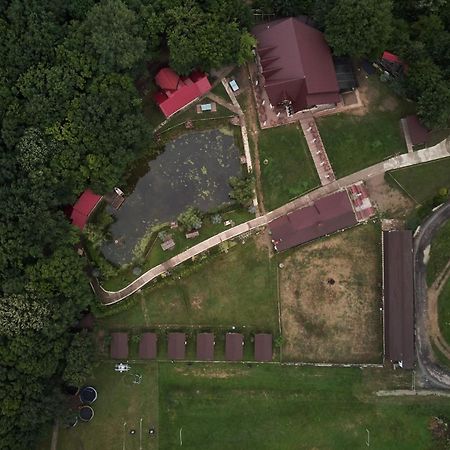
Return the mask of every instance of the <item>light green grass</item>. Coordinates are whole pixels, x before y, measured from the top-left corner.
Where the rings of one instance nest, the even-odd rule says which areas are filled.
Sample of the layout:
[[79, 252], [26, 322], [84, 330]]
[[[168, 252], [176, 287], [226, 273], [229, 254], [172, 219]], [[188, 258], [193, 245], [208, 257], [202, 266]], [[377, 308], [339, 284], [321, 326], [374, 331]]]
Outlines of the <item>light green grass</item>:
[[320, 185], [320, 181], [306, 143], [304, 136], [297, 125], [290, 125], [260, 131], [258, 142], [261, 172], [261, 180], [265, 205], [267, 210], [272, 210], [299, 196], [305, 192]]
[[437, 279], [447, 264], [450, 260], [450, 221], [447, 221], [440, 229], [435, 236], [431, 243], [430, 258], [427, 264], [427, 282], [429, 286]]
[[443, 337], [450, 346], [450, 279], [449, 279], [440, 294], [438, 301], [438, 315], [439, 327]]
[[[61, 427], [58, 440], [58, 449], [65, 450], [98, 450], [103, 449], [150, 450], [158, 449], [158, 437], [150, 438], [147, 432], [150, 426], [158, 428], [158, 380], [157, 367], [155, 363], [148, 363], [144, 364], [132, 363], [132, 369], [129, 373], [121, 374], [114, 371], [114, 363], [103, 363], [95, 370], [94, 376], [90, 382], [98, 390], [98, 398], [92, 406], [95, 412], [94, 418], [88, 423], [79, 423], [76, 427], [68, 429]], [[134, 374], [142, 375], [141, 384], [133, 384]], [[141, 442], [140, 435], [140, 421], [141, 417], [143, 433]], [[134, 436], [129, 433], [131, 429], [137, 430]]]
[[159, 325], [202, 325], [212, 327], [229, 327], [233, 326], [255, 328], [274, 332], [277, 328], [276, 269], [275, 262], [268, 259], [267, 248], [258, 248], [254, 239], [250, 239], [245, 244], [239, 243], [226, 253], [211, 257], [198, 267], [189, 276], [165, 285], [145, 288], [140, 294], [136, 294], [129, 300], [131, 304], [127, 310], [120, 311], [116, 314], [102, 319], [100, 326], [112, 329], [116, 328], [137, 329]]
[[450, 189], [450, 157], [443, 159], [419, 165], [396, 170], [388, 172], [386, 178], [389, 183], [389, 176], [395, 181], [390, 184], [404, 191], [418, 203], [423, 203], [430, 200], [438, 194], [439, 189], [444, 188]]
[[[368, 112], [362, 116], [343, 113], [317, 119], [319, 130], [336, 177], [340, 178], [381, 161], [393, 155], [407, 152], [405, 141], [400, 126], [400, 119], [413, 110], [413, 105], [406, 102], [394, 94], [387, 86], [383, 84], [375, 77], [371, 77], [368, 81], [371, 101]], [[388, 104], [390, 99], [395, 108]]]
[[366, 449], [367, 428], [370, 433], [370, 447], [376, 449], [394, 449], [403, 450], [436, 448], [427, 427], [429, 419], [434, 415], [450, 415], [450, 405], [447, 399], [425, 399], [400, 397], [380, 398], [373, 395], [376, 390], [386, 388], [407, 388], [411, 387], [410, 374], [385, 370], [367, 369], [300, 368], [300, 367], [215, 365], [175, 366], [167, 364], [160, 366], [160, 392], [162, 401], [160, 405], [160, 450], [179, 448], [180, 442], [179, 434], [182, 427], [183, 449], [207, 450], [248, 449], [268, 450], [331, 449]]

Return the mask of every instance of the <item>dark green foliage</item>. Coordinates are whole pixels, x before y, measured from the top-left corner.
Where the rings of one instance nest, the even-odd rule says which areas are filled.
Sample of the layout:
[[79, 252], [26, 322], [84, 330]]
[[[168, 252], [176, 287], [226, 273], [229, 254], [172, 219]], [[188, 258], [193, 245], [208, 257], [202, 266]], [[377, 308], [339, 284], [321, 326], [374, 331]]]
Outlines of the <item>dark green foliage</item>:
[[376, 57], [383, 51], [385, 46], [389, 39], [392, 27], [392, 13], [391, 15], [392, 4], [391, 0], [382, 0], [375, 2], [372, 0], [338, 0], [335, 5], [328, 14], [326, 20], [326, 37], [335, 54], [340, 55], [350, 55], [358, 57], [369, 56]]
[[189, 231], [193, 229], [200, 229], [202, 225], [202, 219], [199, 210], [193, 207], [188, 207], [184, 212], [179, 215], [177, 219], [179, 223], [185, 231]]
[[254, 196], [255, 182], [253, 174], [247, 172], [244, 176], [240, 177], [231, 177], [229, 180], [229, 184], [233, 188], [229, 196], [239, 204], [245, 207], [250, 205]]
[[95, 346], [93, 338], [88, 332], [82, 331], [81, 333], [75, 334], [68, 350], [66, 358], [67, 363], [63, 373], [63, 379], [69, 386], [81, 387], [92, 374], [93, 365], [93, 360], [95, 356]]
[[421, 118], [424, 124], [430, 128], [444, 128], [448, 126], [450, 115], [450, 83], [441, 82], [434, 86], [432, 85], [425, 90], [419, 98], [418, 103], [418, 114]]

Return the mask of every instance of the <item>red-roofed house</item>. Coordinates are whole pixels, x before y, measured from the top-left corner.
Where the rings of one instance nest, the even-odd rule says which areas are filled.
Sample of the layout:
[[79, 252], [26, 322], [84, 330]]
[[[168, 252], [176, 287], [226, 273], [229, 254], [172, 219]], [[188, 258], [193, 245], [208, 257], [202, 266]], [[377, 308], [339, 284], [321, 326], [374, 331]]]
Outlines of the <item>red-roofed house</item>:
[[198, 71], [194, 72], [188, 77], [181, 77], [170, 68], [167, 67], [160, 70], [155, 77], [155, 83], [161, 89], [154, 94], [154, 99], [165, 116], [169, 117], [198, 98], [206, 93], [212, 88], [207, 77], [204, 73]]
[[102, 196], [96, 194], [88, 188], [78, 199], [71, 209], [70, 217], [72, 224], [82, 230], [85, 226], [91, 213], [92, 213], [102, 199]]
[[380, 63], [383, 69], [387, 71], [391, 74], [395, 76], [407, 72], [407, 65], [396, 55], [387, 51], [384, 51], [381, 57]]
[[271, 105], [282, 105], [291, 108], [293, 112], [309, 109], [315, 106], [339, 103], [339, 87], [331, 53], [322, 33], [316, 29], [306, 24], [298, 18], [290, 17], [255, 26], [252, 31], [258, 42], [257, 49], [259, 69], [263, 77], [264, 87], [270, 100]]

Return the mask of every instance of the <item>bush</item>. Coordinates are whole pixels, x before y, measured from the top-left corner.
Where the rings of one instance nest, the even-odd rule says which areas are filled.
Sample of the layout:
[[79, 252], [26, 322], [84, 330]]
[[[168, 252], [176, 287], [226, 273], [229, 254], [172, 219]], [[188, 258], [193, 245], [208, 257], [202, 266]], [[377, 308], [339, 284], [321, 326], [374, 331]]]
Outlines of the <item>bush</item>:
[[189, 231], [193, 229], [197, 230], [201, 228], [202, 224], [202, 220], [200, 212], [197, 208], [191, 206], [187, 208], [184, 212], [179, 215], [177, 220], [181, 226], [185, 231]]

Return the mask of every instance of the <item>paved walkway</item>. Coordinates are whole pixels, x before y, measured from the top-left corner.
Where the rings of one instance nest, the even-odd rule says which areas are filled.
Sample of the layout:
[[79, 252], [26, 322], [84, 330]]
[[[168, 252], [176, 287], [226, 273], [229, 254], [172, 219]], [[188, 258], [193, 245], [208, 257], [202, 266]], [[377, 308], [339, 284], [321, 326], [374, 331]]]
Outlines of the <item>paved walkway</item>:
[[413, 151], [413, 147], [410, 136], [409, 129], [406, 119], [407, 118], [402, 118], [401, 121], [401, 125], [403, 133], [405, 139], [408, 152], [408, 153], [412, 153]]
[[104, 304], [109, 305], [119, 302], [136, 292], [152, 280], [174, 267], [211, 248], [227, 240], [232, 239], [244, 233], [266, 225], [270, 222], [292, 211], [311, 204], [318, 199], [359, 181], [368, 179], [373, 176], [381, 174], [389, 170], [409, 166], [450, 156], [450, 141], [444, 141], [431, 148], [418, 151], [412, 154], [408, 153], [394, 157], [348, 176], [335, 181], [319, 188], [280, 207], [266, 214], [222, 232], [196, 245], [176, 256], [146, 272], [124, 288], [115, 292], [105, 291], [94, 277], [91, 284], [95, 292]]
[[305, 115], [299, 121], [315, 166], [322, 185], [328, 184], [336, 180], [336, 178], [328, 157], [316, 123], [312, 113], [309, 117]]
[[242, 113], [241, 109], [230, 103], [221, 97], [211, 92], [208, 92], [205, 96], [212, 100], [224, 107], [228, 109], [238, 115]]

